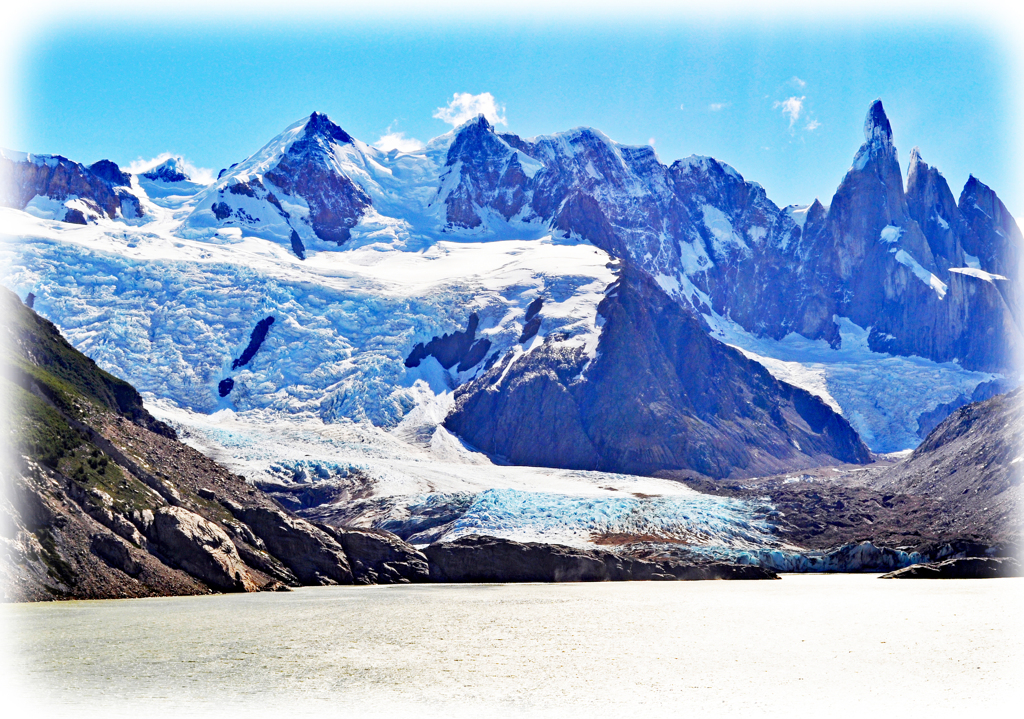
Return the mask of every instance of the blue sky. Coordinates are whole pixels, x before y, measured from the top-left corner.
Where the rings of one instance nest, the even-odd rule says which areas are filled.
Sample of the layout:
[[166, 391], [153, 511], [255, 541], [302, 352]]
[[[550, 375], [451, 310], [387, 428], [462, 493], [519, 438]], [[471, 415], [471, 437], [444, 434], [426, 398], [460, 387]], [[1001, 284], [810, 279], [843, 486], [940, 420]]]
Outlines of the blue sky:
[[275, 22], [186, 21], [94, 22], [42, 23], [24, 46], [18, 66], [13, 128], [0, 144], [18, 150], [58, 153], [86, 163], [107, 157], [123, 165], [171, 151], [213, 171], [247, 157], [293, 121], [318, 109], [354, 135], [371, 144], [390, 132], [425, 141], [451, 128], [435, 116], [458, 93], [491, 93], [508, 125], [500, 128], [527, 137], [586, 125], [628, 145], [653, 143], [663, 163], [693, 154], [713, 155], [764, 186], [778, 205], [829, 200], [862, 139], [862, 122], [869, 103], [879, 96], [887, 109], [904, 166], [913, 146], [945, 174], [956, 196], [971, 172], [997, 191], [1014, 214], [1024, 213], [1024, 188], [1015, 170], [1016, 146], [1013, 63], [1004, 44], [984, 27], [957, 20], [927, 23], [878, 18], [780, 22], [663, 18], [656, 22], [481, 19], [475, 21], [351, 19], [330, 16]]

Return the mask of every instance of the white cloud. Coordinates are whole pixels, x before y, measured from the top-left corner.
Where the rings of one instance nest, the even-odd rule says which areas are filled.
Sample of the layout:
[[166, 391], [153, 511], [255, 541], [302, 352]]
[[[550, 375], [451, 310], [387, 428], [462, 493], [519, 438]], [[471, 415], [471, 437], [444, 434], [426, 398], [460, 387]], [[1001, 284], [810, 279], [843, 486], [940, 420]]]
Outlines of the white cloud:
[[807, 83], [803, 80], [796, 76], [794, 76], [790, 79], [789, 83], [798, 89], [803, 89]]
[[781, 108], [782, 114], [790, 118], [790, 129], [799, 118], [803, 110], [803, 102], [806, 96], [797, 97], [793, 96], [783, 101], [778, 101], [774, 103], [773, 108]]
[[403, 153], [414, 152], [421, 150], [425, 147], [424, 143], [417, 139], [413, 138], [406, 138], [404, 132], [392, 132], [389, 126], [387, 132], [380, 137], [374, 144], [375, 147], [386, 152], [395, 149]]
[[730, 103], [711, 103], [708, 109], [713, 112], [717, 112], [729, 107]]
[[656, 138], [652, 137], [648, 139], [648, 144], [653, 147], [655, 146], [655, 139]]
[[814, 119], [812, 119], [806, 124], [805, 129], [808, 131], [813, 131], [817, 129], [821, 126], [820, 122]]
[[178, 155], [166, 152], [151, 159], [138, 158], [130, 163], [126, 169], [133, 174], [141, 174], [173, 158], [177, 160], [178, 165], [193, 182], [204, 184], [210, 184], [216, 180], [216, 172], [210, 169], [199, 167]]
[[685, 110], [685, 104], [680, 104], [679, 109], [681, 110]]
[[445, 107], [438, 108], [432, 116], [456, 127], [482, 113], [487, 120], [493, 124], [508, 125], [504, 116], [505, 107], [497, 103], [492, 93], [486, 92], [478, 95], [472, 95], [468, 93], [454, 93], [451, 102]]

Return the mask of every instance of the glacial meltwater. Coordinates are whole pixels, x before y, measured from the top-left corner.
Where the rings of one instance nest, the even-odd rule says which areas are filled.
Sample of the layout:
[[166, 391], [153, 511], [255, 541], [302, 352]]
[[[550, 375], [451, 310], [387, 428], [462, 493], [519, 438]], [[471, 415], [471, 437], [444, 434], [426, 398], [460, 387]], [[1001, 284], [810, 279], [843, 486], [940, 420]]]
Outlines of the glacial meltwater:
[[9, 605], [0, 608], [6, 635], [6, 710], [21, 702], [19, 716], [185, 717], [190, 716], [444, 717], [807, 716], [984, 716], [1006, 716], [1021, 699], [1024, 647], [1020, 609], [1024, 580], [879, 580], [876, 575], [788, 575], [779, 581], [644, 582], [543, 585], [439, 585], [305, 588], [288, 593]]

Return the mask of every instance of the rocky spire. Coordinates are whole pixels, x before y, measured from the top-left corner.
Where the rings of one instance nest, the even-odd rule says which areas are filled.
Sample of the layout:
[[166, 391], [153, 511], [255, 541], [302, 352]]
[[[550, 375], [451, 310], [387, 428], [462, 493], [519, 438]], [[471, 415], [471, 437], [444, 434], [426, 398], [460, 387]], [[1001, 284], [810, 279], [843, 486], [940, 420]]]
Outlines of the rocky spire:
[[969, 227], [963, 242], [964, 250], [980, 259], [982, 269], [1016, 279], [1020, 274], [1021, 255], [1024, 250], [1024, 237], [1012, 216], [993, 190], [971, 174], [960, 196], [958, 206]]
[[868, 143], [881, 142], [888, 145], [892, 145], [892, 130], [880, 99], [876, 99], [871, 105], [866, 116], [864, 126], [865, 141]]
[[921, 157], [919, 149], [915, 147], [911, 151], [907, 178], [906, 199], [909, 213], [924, 233], [936, 262], [942, 268], [961, 265], [963, 261], [959, 238], [963, 235], [964, 224], [954, 198], [945, 179], [937, 169], [928, 165]]

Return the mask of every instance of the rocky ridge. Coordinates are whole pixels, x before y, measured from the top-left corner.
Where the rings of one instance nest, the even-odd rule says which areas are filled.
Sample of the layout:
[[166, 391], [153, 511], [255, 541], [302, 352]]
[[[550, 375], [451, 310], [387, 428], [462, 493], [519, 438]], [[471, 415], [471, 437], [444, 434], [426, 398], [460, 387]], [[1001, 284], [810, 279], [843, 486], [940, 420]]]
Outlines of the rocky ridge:
[[101, 160], [88, 167], [58, 155], [34, 155], [3, 150], [0, 154], [0, 206], [31, 211], [39, 216], [68, 223], [83, 224], [102, 218], [113, 220], [136, 221], [146, 213], [138, 196], [132, 188], [131, 175], [121, 171], [117, 165], [109, 160]]
[[672, 284], [677, 298], [728, 316], [754, 334], [778, 339], [791, 332], [837, 344], [840, 340], [835, 315], [872, 329], [870, 343], [874, 351], [958, 361], [967, 368], [1004, 371], [1012, 366], [1021, 343], [1020, 307], [1012, 288], [1020, 278], [1022, 234], [994, 192], [972, 176], [956, 203], [942, 175], [923, 161], [916, 147], [913, 152], [905, 191], [890, 123], [879, 100], [870, 106], [864, 126], [865, 140], [827, 209], [818, 201], [805, 208], [777, 208], [759, 186], [713, 158], [691, 157], [664, 167], [649, 147], [619, 146], [597, 131], [584, 128], [530, 140], [496, 131], [483, 117], [460, 128], [448, 154], [447, 171], [452, 177], [440, 184], [449, 230], [475, 230], [493, 213], [510, 221], [539, 223], [586, 240]]
[[603, 325], [595, 350], [549, 335], [541, 346], [526, 354], [509, 353], [477, 378], [459, 387], [444, 426], [481, 450], [518, 464], [643, 474], [688, 468], [709, 477], [750, 476], [825, 464], [869, 462], [871, 456], [849, 424], [816, 396], [773, 378], [762, 366], [708, 336], [697, 313], [675, 302], [647, 275], [626, 265], [598, 308]]

